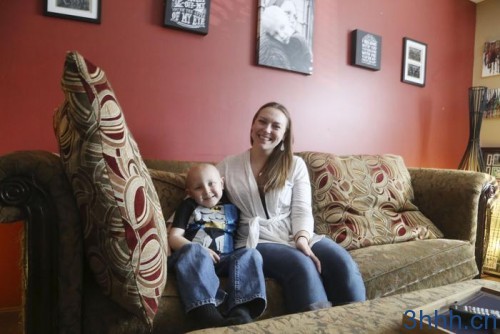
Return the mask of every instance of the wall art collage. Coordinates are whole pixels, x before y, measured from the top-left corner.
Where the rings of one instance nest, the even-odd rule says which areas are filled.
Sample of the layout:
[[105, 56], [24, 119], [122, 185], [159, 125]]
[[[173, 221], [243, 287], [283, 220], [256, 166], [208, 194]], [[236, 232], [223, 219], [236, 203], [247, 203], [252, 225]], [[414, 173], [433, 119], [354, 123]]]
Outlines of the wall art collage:
[[[314, 0], [258, 0], [258, 30], [256, 47], [257, 65], [269, 67], [309, 75], [313, 74], [313, 48]], [[163, 26], [203, 35], [208, 34], [211, 0], [165, 0]], [[351, 44], [350, 51], [351, 65], [370, 70], [377, 71], [381, 70], [382, 42], [382, 36], [358, 29], [351, 31]], [[44, 15], [49, 16], [101, 24], [101, 0], [45, 0]], [[427, 44], [404, 36], [403, 41], [403, 48], [401, 78], [402, 82], [418, 86], [425, 87], [427, 56]], [[500, 41], [496, 41], [485, 46], [485, 60], [490, 73], [499, 72], [498, 57], [493, 61], [493, 51], [500, 49]], [[498, 106], [498, 93], [495, 93], [491, 105]], [[495, 107], [493, 114], [498, 114], [498, 108]]]

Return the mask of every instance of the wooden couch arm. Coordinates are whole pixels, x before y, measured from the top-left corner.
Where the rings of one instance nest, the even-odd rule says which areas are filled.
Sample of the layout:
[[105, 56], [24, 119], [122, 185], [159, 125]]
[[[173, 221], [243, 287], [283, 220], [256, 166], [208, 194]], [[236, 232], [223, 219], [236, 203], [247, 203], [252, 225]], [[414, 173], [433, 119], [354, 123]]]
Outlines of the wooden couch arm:
[[485, 237], [487, 211], [498, 190], [497, 180], [493, 176], [484, 173], [449, 169], [415, 168], [409, 168], [415, 197], [414, 202], [418, 207], [444, 234], [446, 238], [466, 240], [475, 245], [476, 262], [481, 273], [486, 251], [487, 244]]
[[[7, 223], [21, 220], [25, 222], [25, 227], [23, 273], [26, 287], [23, 319], [25, 333], [54, 333], [62, 331], [76, 333], [80, 332], [80, 324], [74, 321], [81, 318], [82, 263], [83, 253], [83, 236], [76, 205], [70, 186], [65, 176], [59, 157], [51, 153], [42, 151], [18, 151], [0, 157], [0, 223]], [[61, 274], [70, 272], [70, 276]]]

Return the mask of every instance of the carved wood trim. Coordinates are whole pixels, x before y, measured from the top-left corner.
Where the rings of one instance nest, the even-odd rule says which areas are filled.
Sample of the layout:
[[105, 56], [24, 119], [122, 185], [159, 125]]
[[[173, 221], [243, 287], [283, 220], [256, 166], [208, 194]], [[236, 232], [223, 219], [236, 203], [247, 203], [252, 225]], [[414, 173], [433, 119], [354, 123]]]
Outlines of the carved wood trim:
[[23, 316], [25, 333], [58, 333], [57, 310], [58, 305], [57, 250], [57, 221], [54, 215], [54, 206], [46, 192], [36, 184], [35, 180], [25, 177], [6, 177], [0, 184], [0, 204], [4, 206], [16, 207], [22, 212], [25, 223], [25, 234], [23, 256], [23, 272], [25, 283], [25, 291]]

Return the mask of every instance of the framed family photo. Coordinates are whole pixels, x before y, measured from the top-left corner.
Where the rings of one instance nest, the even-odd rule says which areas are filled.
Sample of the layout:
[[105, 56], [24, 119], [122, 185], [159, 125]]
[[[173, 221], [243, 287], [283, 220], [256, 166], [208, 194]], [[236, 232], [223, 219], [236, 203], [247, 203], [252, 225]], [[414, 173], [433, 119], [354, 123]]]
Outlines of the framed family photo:
[[101, 0], [45, 0], [44, 15], [49, 16], [82, 21], [93, 23], [100, 23], [101, 19]]
[[257, 50], [257, 65], [269, 67], [306, 74], [312, 74], [313, 68], [313, 55], [312, 51], [314, 8], [314, 0], [259, 0], [258, 19]]
[[165, 9], [164, 26], [191, 32], [205, 35], [208, 33], [210, 9], [210, 0], [166, 0], [165, 5]]
[[426, 74], [427, 46], [427, 44], [405, 37], [403, 40], [403, 53], [402, 76], [401, 81], [407, 83], [423, 87], [425, 86]]

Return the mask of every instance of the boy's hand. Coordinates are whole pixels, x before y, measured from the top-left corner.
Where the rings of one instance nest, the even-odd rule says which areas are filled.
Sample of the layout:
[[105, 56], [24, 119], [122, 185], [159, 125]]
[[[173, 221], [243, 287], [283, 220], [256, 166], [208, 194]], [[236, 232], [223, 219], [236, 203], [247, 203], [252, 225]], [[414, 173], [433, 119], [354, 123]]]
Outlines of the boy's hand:
[[[168, 242], [169, 242], [169, 246], [174, 250], [178, 250], [179, 249], [186, 244], [191, 242], [184, 237], [184, 232], [186, 232], [182, 229], [173, 227], [170, 232]], [[220, 260], [220, 256], [214, 251], [207, 247], [204, 247], [209, 253], [214, 263], [214, 264], [219, 262]]]

